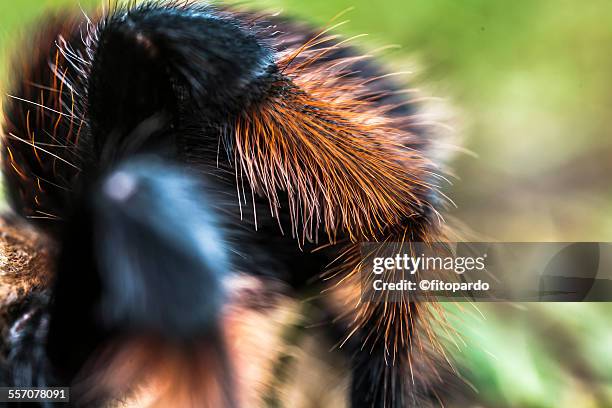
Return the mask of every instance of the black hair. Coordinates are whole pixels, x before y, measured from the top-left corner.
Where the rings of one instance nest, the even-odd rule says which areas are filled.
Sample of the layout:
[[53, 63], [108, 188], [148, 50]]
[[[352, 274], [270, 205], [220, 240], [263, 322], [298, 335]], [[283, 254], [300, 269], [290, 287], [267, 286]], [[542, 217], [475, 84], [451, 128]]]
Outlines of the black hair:
[[[27, 317], [29, 324], [15, 337], [20, 345], [5, 342], [5, 385], [64, 385], [76, 382], [105, 345], [142, 333], [186, 349], [205, 343], [220, 360], [223, 405], [234, 406], [231, 358], [224, 345], [223, 308], [232, 301], [225, 283], [230, 276], [241, 272], [268, 282], [283, 282], [288, 293], [313, 294], [326, 289], [335, 299], [316, 298], [328, 317], [329, 334], [352, 361], [351, 407], [421, 407], [437, 403], [446, 368], [441, 367], [431, 345], [415, 345], [423, 337], [415, 335], [431, 316], [413, 303], [377, 307], [360, 302], [354, 253], [367, 240], [436, 240], [444, 234], [439, 212], [443, 205], [431, 152], [432, 130], [419, 124], [417, 107], [375, 64], [356, 57], [357, 52], [336, 39], [275, 17], [194, 4], [147, 2], [140, 5], [114, 9], [92, 20], [66, 16], [42, 26], [5, 106], [3, 168], [13, 209], [51, 236], [60, 249], [54, 260], [54, 280], [23, 302], [14, 324]], [[103, 394], [81, 398], [82, 404], [98, 404], [118, 395]], [[350, 285], [350, 295], [341, 300], [337, 282]], [[23, 351], [28, 344], [35, 344], [30, 361]], [[385, 335], [387, 320], [396, 329]], [[346, 263], [331, 270], [338, 258]], [[411, 373], [414, 360], [419, 373]]]

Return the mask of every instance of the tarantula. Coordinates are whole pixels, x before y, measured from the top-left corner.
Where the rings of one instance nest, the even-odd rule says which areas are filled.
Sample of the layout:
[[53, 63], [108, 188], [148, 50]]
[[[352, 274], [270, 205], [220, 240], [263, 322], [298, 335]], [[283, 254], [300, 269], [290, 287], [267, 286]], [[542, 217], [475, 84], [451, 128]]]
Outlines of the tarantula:
[[13, 69], [13, 84], [5, 100], [2, 154], [5, 183], [12, 207], [38, 235], [27, 251], [38, 251], [16, 277], [21, 289], [3, 301], [2, 380], [8, 386], [72, 386], [72, 403], [79, 406], [156, 403], [160, 406], [252, 407], [272, 404], [261, 395], [258, 377], [266, 369], [270, 343], [280, 330], [269, 321], [286, 298], [313, 295], [326, 325], [325, 334], [340, 346], [329, 352], [349, 360], [347, 399], [351, 407], [418, 407], [439, 405], [450, 368], [434, 328], [443, 318], [437, 305], [409, 301], [381, 303], [363, 301], [360, 296], [360, 243], [370, 241], [432, 242], [446, 238], [446, 228], [439, 214], [445, 204], [439, 189], [440, 171], [432, 153], [433, 128], [420, 120], [418, 104], [374, 63], [328, 29], [317, 31], [277, 16], [194, 3], [149, 2], [113, 7], [92, 17], [70, 12], [44, 21]]

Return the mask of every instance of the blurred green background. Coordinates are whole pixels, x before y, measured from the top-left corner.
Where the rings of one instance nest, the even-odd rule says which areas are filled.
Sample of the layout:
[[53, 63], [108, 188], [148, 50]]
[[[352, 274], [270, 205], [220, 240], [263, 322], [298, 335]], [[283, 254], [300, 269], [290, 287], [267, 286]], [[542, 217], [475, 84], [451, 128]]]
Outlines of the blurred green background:
[[[406, 79], [425, 94], [442, 98], [432, 104], [432, 111], [441, 112], [440, 120], [454, 129], [455, 142], [472, 153], [448, 150], [450, 166], [456, 176], [448, 193], [458, 206], [451, 214], [474, 231], [481, 240], [520, 241], [612, 241], [612, 195], [610, 179], [612, 172], [612, 64], [612, 3], [608, 0], [519, 0], [511, 2], [482, 0], [269, 0], [247, 2], [253, 7], [274, 10], [323, 26], [337, 13], [354, 6], [344, 17], [351, 21], [337, 30], [348, 35], [368, 33], [359, 43], [365, 50], [396, 43], [402, 48], [385, 52], [382, 58], [394, 70], [415, 72]], [[480, 304], [455, 313], [453, 321], [465, 341], [458, 352], [466, 377], [479, 392], [480, 407], [611, 407], [612, 399], [612, 304], [530, 304]], [[27, 34], [28, 23], [48, 9], [69, 5], [87, 7], [100, 2], [85, 0], [0, 0], [0, 47], [3, 56], [17, 45], [18, 33]], [[6, 78], [7, 62], [1, 59], [0, 78]]]

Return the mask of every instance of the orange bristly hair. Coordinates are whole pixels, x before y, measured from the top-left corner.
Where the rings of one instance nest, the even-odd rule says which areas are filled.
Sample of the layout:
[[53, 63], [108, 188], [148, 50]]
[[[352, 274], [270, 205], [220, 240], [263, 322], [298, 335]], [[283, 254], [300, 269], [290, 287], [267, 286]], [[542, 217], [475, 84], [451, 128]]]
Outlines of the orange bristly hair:
[[346, 232], [351, 240], [379, 240], [384, 230], [422, 212], [427, 207], [432, 208], [425, 198], [435, 186], [425, 181], [436, 167], [419, 151], [405, 147], [418, 138], [401, 128], [407, 118], [394, 118], [387, 114], [393, 106], [375, 106], [366, 81], [343, 76], [343, 60], [312, 64], [318, 56], [292, 66], [294, 56], [288, 55], [278, 62], [279, 68], [284, 66], [283, 77], [276, 85], [276, 95], [252, 108], [238, 119], [235, 136], [235, 150], [239, 176], [245, 175], [253, 191], [269, 199], [272, 215], [277, 216], [282, 205], [279, 192], [286, 191], [292, 223], [292, 234], [301, 241], [318, 241], [317, 230], [322, 226], [330, 242], [335, 242], [339, 231]]
[[[441, 382], [445, 372], [455, 370], [445, 351], [443, 341], [453, 341], [457, 336], [446, 320], [444, 308], [436, 302], [413, 299], [375, 303], [361, 299], [363, 259], [359, 243], [367, 240], [402, 243], [443, 241], [447, 232], [435, 208], [427, 199], [432, 195], [444, 197], [433, 182], [439, 178], [438, 168], [420, 148], [423, 136], [410, 133], [411, 124], [418, 121], [417, 117], [395, 116], [390, 113], [396, 106], [375, 103], [383, 94], [373, 91], [372, 83], [380, 78], [367, 78], [351, 75], [352, 63], [367, 56], [349, 57], [323, 62], [323, 56], [343, 43], [317, 49], [313, 48], [333, 40], [335, 36], [323, 37], [319, 34], [297, 49], [288, 51], [277, 63], [284, 77], [276, 85], [277, 93], [239, 118], [236, 128], [235, 147], [238, 177], [246, 176], [252, 190], [268, 199], [272, 214], [278, 216], [282, 204], [279, 192], [286, 192], [293, 235], [301, 241], [318, 241], [317, 231], [322, 227], [331, 244], [346, 233], [349, 241], [335, 263], [323, 276], [329, 285], [326, 291], [348, 329], [345, 342], [358, 330], [370, 326], [361, 346], [366, 350], [381, 342], [385, 345], [386, 370], [405, 370], [403, 374], [412, 382], [424, 386]], [[430, 217], [421, 215], [429, 211]]]
[[[67, 40], [83, 30], [82, 21], [78, 15], [60, 14], [48, 19], [31, 41], [31, 53], [18, 55], [14, 70], [20, 74], [20, 81], [12, 92], [6, 95], [3, 125], [0, 130], [3, 166], [7, 174], [15, 173], [19, 182], [14, 186], [21, 194], [23, 201], [32, 204], [20, 209], [30, 218], [61, 219], [60, 215], [55, 213], [48, 199], [48, 190], [68, 190], [69, 186], [61, 184], [80, 172], [83, 159], [79, 145], [79, 138], [86, 122], [77, 108], [79, 96], [75, 94], [73, 84], [80, 79], [77, 70], [87, 68], [71, 64], [68, 55], [77, 55]], [[89, 31], [94, 30], [91, 22], [84, 27]]]
[[[396, 299], [390, 299], [389, 294], [385, 293], [385, 299], [370, 301], [362, 299], [363, 288], [371, 285], [372, 273], [364, 273], [364, 254], [358, 243], [352, 243], [347, 246], [339, 256], [335, 266], [324, 274], [324, 278], [330, 285], [325, 291], [331, 298], [341, 318], [348, 322], [348, 333], [340, 347], [353, 336], [358, 329], [365, 327], [368, 322], [374, 322], [364, 339], [362, 347], [367, 350], [381, 340], [385, 346], [385, 357], [391, 370], [397, 368], [396, 361], [406, 360], [412, 382], [420, 382], [437, 381], [445, 370], [455, 370], [445, 350], [444, 343], [455, 342], [459, 335], [448, 322], [445, 311], [441, 304], [434, 301], [426, 293], [413, 296], [403, 295]], [[397, 252], [409, 250], [410, 245], [405, 234], [403, 236], [393, 235], [384, 241]], [[396, 278], [386, 277], [390, 281], [396, 281]], [[442, 237], [445, 232], [439, 231]]]

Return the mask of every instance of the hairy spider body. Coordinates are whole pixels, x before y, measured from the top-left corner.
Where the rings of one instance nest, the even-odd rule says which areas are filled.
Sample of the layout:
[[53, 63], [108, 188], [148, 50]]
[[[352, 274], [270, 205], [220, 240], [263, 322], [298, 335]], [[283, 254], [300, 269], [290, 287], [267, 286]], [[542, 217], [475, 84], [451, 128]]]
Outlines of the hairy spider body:
[[[437, 241], [445, 238], [445, 228], [439, 214], [443, 201], [437, 185], [439, 169], [431, 158], [432, 130], [420, 122], [417, 107], [381, 70], [328, 30], [317, 32], [278, 17], [199, 5], [154, 2], [109, 10], [97, 17], [64, 16], [49, 20], [34, 38], [28, 54], [16, 68], [15, 84], [4, 104], [3, 169], [12, 207], [47, 235], [57, 251], [50, 256], [54, 279], [48, 278], [14, 302], [23, 306], [6, 320], [9, 327], [28, 315], [29, 335], [5, 334], [5, 383], [31, 386], [75, 384], [76, 399], [83, 405], [105, 403], [170, 382], [180, 385], [152, 393], [161, 406], [252, 406], [263, 403], [245, 361], [256, 360], [259, 371], [270, 365], [257, 347], [236, 347], [262, 330], [279, 331], [267, 323], [270, 313], [294, 294], [326, 290], [316, 302], [325, 310], [341, 348], [351, 360], [350, 407], [421, 407], [440, 403], [439, 389], [449, 371], [434, 329], [444, 319], [436, 305], [411, 302], [375, 304], [360, 300], [359, 243], [369, 241]], [[25, 335], [40, 351], [29, 357], [10, 342]], [[143, 380], [142, 367], [154, 367], [157, 374]], [[240, 318], [247, 314], [262, 323], [257, 325]]]

